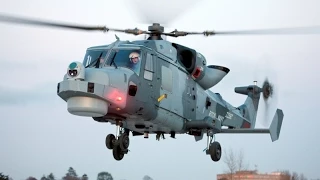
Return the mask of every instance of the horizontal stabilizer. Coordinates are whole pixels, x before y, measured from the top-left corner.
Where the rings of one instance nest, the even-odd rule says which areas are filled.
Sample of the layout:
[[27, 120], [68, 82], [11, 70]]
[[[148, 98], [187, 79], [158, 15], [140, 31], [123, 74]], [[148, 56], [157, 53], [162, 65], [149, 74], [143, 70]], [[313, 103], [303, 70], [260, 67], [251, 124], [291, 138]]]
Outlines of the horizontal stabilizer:
[[279, 137], [283, 120], [284, 115], [282, 110], [281, 109], [277, 109], [269, 129], [248, 129], [244, 128], [238, 129], [221, 129], [221, 132], [219, 133], [258, 133], [270, 133], [271, 138], [272, 142], [273, 142], [279, 139]]

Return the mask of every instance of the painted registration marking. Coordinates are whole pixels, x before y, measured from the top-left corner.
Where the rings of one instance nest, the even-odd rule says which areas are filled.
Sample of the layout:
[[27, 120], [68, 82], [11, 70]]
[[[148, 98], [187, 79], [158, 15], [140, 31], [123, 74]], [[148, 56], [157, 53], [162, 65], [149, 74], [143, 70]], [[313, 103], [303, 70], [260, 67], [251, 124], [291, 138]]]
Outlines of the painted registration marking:
[[230, 119], [232, 119], [233, 115], [233, 114], [229, 112], [228, 111], [225, 117], [225, 118]]
[[218, 120], [223, 121], [226, 117], [228, 119], [232, 119], [233, 115], [231, 112], [227, 112], [225, 116], [218, 115], [218, 118], [216, 112], [210, 111], [209, 114], [209, 116], [213, 118], [217, 118]]

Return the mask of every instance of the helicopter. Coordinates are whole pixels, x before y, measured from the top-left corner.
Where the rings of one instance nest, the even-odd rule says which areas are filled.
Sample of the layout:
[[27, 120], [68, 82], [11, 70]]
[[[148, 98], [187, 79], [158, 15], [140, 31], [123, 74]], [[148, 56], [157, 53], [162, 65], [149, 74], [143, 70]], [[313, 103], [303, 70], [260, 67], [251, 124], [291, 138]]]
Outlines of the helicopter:
[[183, 134], [194, 136], [196, 142], [202, 140], [205, 134], [207, 138], [207, 147], [204, 152], [215, 162], [220, 161], [222, 154], [222, 148], [219, 142], [214, 138], [215, 134], [232, 133], [260, 133], [269, 134], [273, 143], [279, 139], [284, 115], [282, 109], [277, 108], [269, 128], [255, 128], [260, 98], [267, 100], [273, 95], [273, 85], [266, 79], [260, 88], [255, 80], [253, 84], [234, 88], [235, 93], [245, 95], [246, 99], [242, 105], [234, 106], [224, 100], [220, 94], [209, 90], [219, 83], [231, 70], [227, 67], [216, 65], [208, 65], [205, 56], [195, 49], [162, 39], [162, 36], [178, 37], [190, 35], [202, 35], [206, 36], [225, 35], [237, 35], [300, 34], [302, 29], [307, 31], [311, 28], [290, 28], [257, 30], [188, 32], [175, 30], [171, 32], [165, 32], [164, 27], [157, 23], [153, 23], [149, 26], [147, 31], [136, 28], [132, 29], [117, 29], [104, 26], [85, 26], [23, 18], [0, 14], [0, 22], [13, 23], [61, 28], [77, 30], [109, 32], [110, 31], [136, 35], [148, 35], [148, 39], [131, 41], [127, 40], [121, 40], [116, 36], [116, 41], [105, 45], [88, 47], [82, 62], [76, 61], [69, 64], [61, 82], [57, 83], [57, 95], [66, 102], [68, 112], [76, 116], [90, 117], [95, 121], [115, 125], [116, 133], [107, 135], [105, 141], [106, 148], [111, 150], [115, 160], [120, 161], [129, 151], [130, 140], [129, 136], [142, 136], [148, 139], [150, 134], [156, 134], [156, 140], [165, 139], [164, 135], [170, 135], [171, 138], [176, 138], [176, 134]]

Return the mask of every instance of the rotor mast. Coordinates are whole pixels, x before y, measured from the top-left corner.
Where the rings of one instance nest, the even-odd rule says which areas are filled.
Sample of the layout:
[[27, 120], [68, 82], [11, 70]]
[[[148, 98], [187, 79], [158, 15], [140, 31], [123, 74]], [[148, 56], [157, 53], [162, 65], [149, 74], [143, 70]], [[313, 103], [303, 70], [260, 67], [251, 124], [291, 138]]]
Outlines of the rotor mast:
[[154, 23], [150, 26], [148, 26], [148, 31], [150, 32], [150, 36], [149, 36], [148, 40], [163, 40], [161, 36], [161, 35], [164, 31], [164, 27], [162, 26], [158, 23]]

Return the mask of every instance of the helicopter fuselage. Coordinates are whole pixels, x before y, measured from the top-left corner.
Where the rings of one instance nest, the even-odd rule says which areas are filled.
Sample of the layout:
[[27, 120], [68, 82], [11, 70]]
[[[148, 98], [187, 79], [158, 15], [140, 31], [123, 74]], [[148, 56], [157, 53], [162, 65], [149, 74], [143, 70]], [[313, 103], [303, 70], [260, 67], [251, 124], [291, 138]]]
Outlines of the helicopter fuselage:
[[[200, 54], [191, 49], [176, 44], [172, 45], [169, 41], [155, 40], [133, 42], [117, 41], [107, 46], [94, 47], [88, 48], [87, 53], [82, 64], [88, 66], [82, 70], [83, 78], [69, 77], [68, 72], [65, 76], [63, 81], [59, 83], [58, 95], [63, 99], [68, 102], [68, 111], [74, 115], [94, 117], [92, 118], [99, 122], [109, 122], [113, 124], [120, 123], [122, 127], [131, 131], [137, 135], [145, 133], [188, 133], [196, 136], [201, 135], [203, 129], [209, 129], [212, 124], [220, 124], [216, 127], [226, 126], [234, 128], [239, 127], [250, 127], [249, 121], [245, 119], [238, 108], [233, 107], [228, 103], [222, 99], [220, 95], [212, 92], [208, 89], [218, 83], [229, 71], [227, 68], [219, 66], [207, 66], [212, 68], [207, 68], [205, 58]], [[133, 50], [141, 53], [141, 63], [137, 73], [135, 72], [123, 62], [129, 60], [128, 56], [123, 55]], [[210, 117], [210, 122], [204, 121], [205, 117]], [[212, 70], [213, 74], [209, 74]]]

